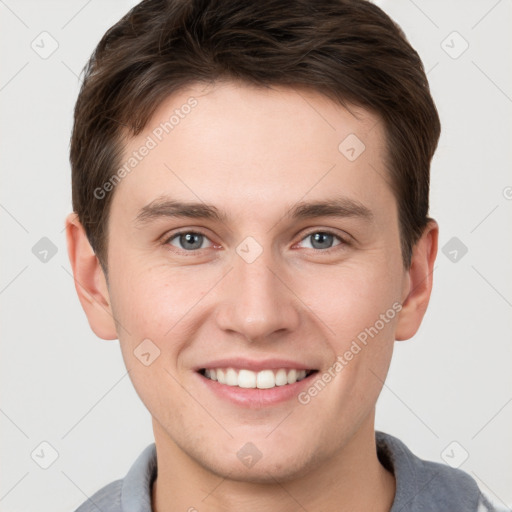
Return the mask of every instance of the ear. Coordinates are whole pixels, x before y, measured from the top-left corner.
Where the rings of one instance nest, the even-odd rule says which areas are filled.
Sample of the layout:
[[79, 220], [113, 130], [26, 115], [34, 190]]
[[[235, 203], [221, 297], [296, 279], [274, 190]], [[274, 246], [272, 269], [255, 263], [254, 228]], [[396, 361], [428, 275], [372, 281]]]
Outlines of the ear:
[[72, 213], [66, 218], [66, 231], [68, 254], [73, 271], [75, 286], [79, 299], [88, 319], [90, 327], [98, 337], [108, 340], [117, 339], [117, 335], [109, 297], [106, 279], [102, 268], [87, 238], [85, 231], [76, 214]]
[[438, 247], [438, 237], [439, 229], [436, 221], [430, 220], [421, 237], [415, 245], [413, 249], [410, 268], [406, 271], [402, 296], [402, 309], [399, 315], [395, 335], [395, 339], [399, 341], [406, 340], [412, 337], [418, 330], [427, 308], [431, 293], [433, 281], [433, 269]]

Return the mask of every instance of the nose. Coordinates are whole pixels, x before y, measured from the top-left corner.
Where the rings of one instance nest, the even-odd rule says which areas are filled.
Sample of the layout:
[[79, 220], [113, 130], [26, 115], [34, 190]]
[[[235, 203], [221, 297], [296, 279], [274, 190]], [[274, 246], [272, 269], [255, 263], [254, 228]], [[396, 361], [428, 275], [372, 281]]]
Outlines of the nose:
[[222, 284], [223, 288], [221, 292], [224, 297], [218, 309], [216, 317], [219, 328], [227, 332], [237, 333], [250, 342], [270, 341], [278, 335], [282, 335], [298, 328], [300, 321], [300, 303], [287, 282], [286, 272], [278, 267], [271, 257], [265, 255], [266, 250], [256, 261], [249, 263], [235, 255], [234, 267]]

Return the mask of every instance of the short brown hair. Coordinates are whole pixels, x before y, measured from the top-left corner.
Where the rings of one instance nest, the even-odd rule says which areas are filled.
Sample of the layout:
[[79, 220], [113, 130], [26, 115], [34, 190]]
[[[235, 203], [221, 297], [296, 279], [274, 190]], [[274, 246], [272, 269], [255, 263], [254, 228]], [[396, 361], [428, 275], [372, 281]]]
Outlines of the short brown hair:
[[387, 144], [389, 180], [397, 201], [403, 261], [406, 268], [410, 266], [412, 250], [428, 222], [430, 164], [440, 135], [440, 122], [420, 57], [407, 41], [402, 31], [380, 8], [365, 0], [257, 0], [245, 2], [238, 0], [144, 0], [130, 11], [103, 36], [85, 68], [83, 84], [76, 104], [70, 152], [73, 206], [102, 265], [106, 269], [106, 255], [108, 216], [113, 192], [99, 199], [94, 192], [109, 180], [119, 166], [126, 134], [136, 135], [142, 131], [156, 109], [170, 94], [195, 83], [213, 83], [218, 80], [234, 80], [260, 86], [298, 86], [310, 88], [346, 106], [351, 104], [363, 107], [377, 114], [384, 123]]

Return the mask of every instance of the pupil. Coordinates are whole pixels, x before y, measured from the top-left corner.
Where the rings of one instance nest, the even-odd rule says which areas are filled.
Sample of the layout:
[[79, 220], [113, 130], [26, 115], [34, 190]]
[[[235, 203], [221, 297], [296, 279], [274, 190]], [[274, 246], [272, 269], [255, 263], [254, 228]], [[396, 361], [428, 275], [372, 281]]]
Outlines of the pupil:
[[324, 248], [329, 248], [332, 244], [332, 235], [325, 233], [320, 232], [313, 235], [312, 236], [312, 244], [314, 248], [320, 249]]

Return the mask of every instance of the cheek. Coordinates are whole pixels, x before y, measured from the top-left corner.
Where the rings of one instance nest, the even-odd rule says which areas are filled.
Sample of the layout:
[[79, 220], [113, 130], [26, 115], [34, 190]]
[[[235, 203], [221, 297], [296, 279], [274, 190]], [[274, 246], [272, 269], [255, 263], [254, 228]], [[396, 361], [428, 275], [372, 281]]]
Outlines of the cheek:
[[147, 337], [163, 341], [178, 327], [181, 320], [197, 305], [208, 289], [209, 281], [183, 272], [178, 269], [170, 269], [163, 266], [150, 268], [138, 268], [133, 264], [130, 269], [127, 266], [113, 277], [112, 288], [112, 304], [115, 318], [122, 322], [129, 334], [128, 338]]
[[[400, 281], [395, 277], [400, 265], [388, 272], [383, 271], [386, 263], [380, 264], [332, 268], [323, 275], [316, 273], [316, 287], [302, 290], [303, 296], [309, 296], [310, 300], [307, 304], [319, 319], [317, 323], [324, 333], [332, 354], [332, 366], [324, 370], [320, 378], [325, 377], [328, 382], [326, 386], [328, 390], [316, 404], [320, 415], [324, 409], [331, 410], [334, 417], [352, 417], [354, 421], [361, 421], [371, 410], [380, 392], [387, 373], [393, 350], [395, 326], [401, 306], [397, 301], [400, 297]], [[311, 390], [315, 396], [317, 391]]]
[[[112, 274], [111, 293], [113, 315], [117, 322], [121, 349], [124, 361], [136, 389], [144, 403], [151, 409], [158, 406], [158, 400], [165, 401], [165, 397], [174, 396], [176, 401], [180, 401], [181, 392], [176, 378], [180, 378], [181, 373], [182, 357], [189, 349], [190, 342], [194, 335], [194, 330], [206, 322], [207, 311], [202, 309], [200, 302], [219, 278], [218, 273], [214, 268], [209, 272], [199, 272], [200, 266], [183, 270], [162, 265], [151, 267], [127, 259], [116, 267], [116, 272]], [[147, 368], [143, 363], [154, 359]]]
[[389, 335], [394, 327], [396, 315], [396, 302], [400, 299], [401, 285], [398, 264], [391, 267], [383, 261], [379, 264], [367, 265], [351, 265], [325, 268], [321, 271], [317, 270], [308, 277], [301, 278], [297, 286], [299, 296], [308, 299], [304, 301], [327, 329], [327, 335], [335, 339], [341, 350], [348, 341], [354, 339], [359, 333], [372, 326], [384, 315], [389, 311], [384, 326], [378, 324], [383, 335]]
[[188, 286], [178, 272], [171, 272], [163, 267], [155, 268], [139, 268], [126, 261], [117, 267], [117, 272], [112, 273], [111, 294], [113, 314], [118, 324], [118, 333], [122, 355], [134, 387], [142, 401], [154, 416], [164, 425], [167, 420], [159, 412], [168, 410], [168, 402], [170, 396], [177, 410], [186, 412], [190, 406], [179, 384], [179, 369], [176, 364], [180, 351], [184, 350], [185, 342], [179, 337], [180, 322], [201, 296], [201, 289]]

